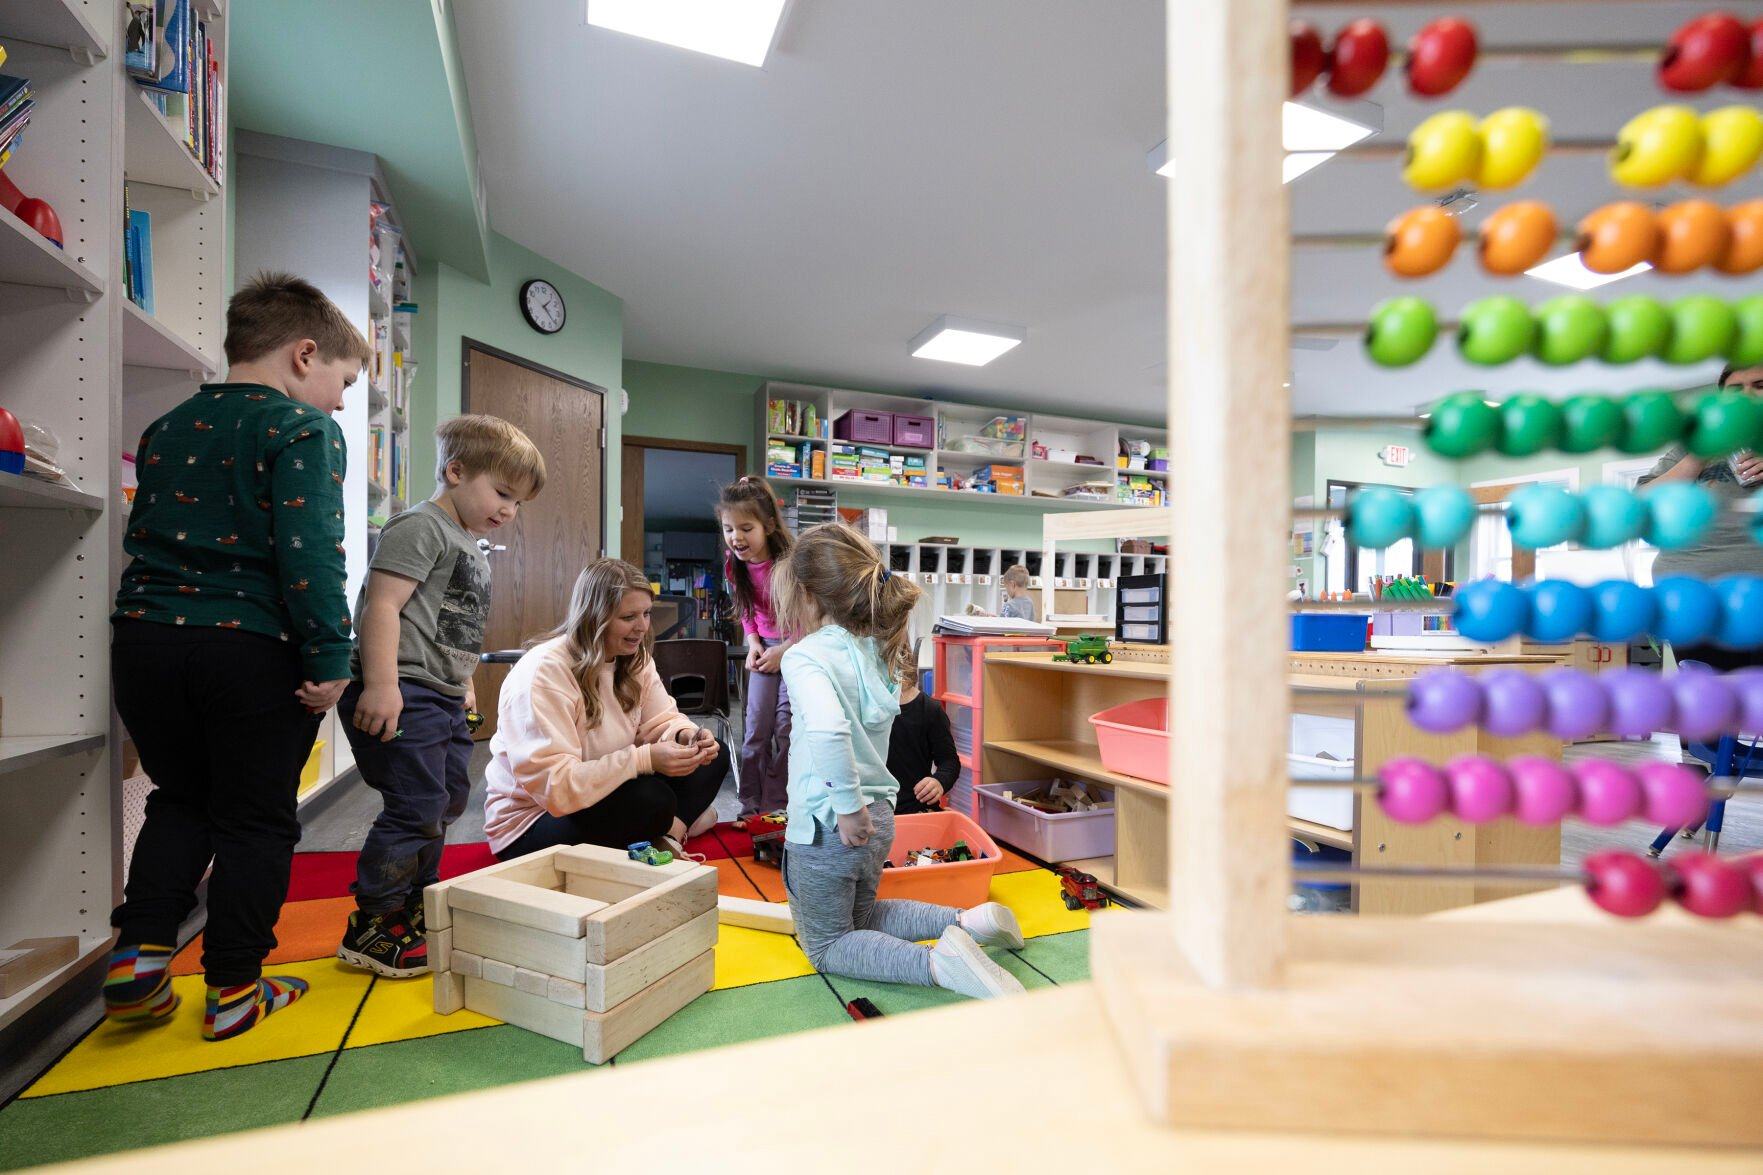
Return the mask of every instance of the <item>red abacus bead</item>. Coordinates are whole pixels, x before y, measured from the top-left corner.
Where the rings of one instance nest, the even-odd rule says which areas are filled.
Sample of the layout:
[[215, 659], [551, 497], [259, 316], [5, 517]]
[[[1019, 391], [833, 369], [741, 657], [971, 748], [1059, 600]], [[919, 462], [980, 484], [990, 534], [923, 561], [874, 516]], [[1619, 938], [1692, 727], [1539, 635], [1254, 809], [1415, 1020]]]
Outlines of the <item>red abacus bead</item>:
[[1379, 801], [1384, 811], [1392, 820], [1402, 824], [1423, 824], [1439, 816], [1449, 806], [1450, 794], [1445, 777], [1438, 769], [1419, 759], [1405, 757], [1388, 760], [1379, 771], [1380, 790]]
[[1763, 853], [1758, 853], [1737, 860], [1735, 864], [1747, 874], [1752, 888], [1752, 911], [1763, 916]]
[[1708, 805], [1707, 788], [1704, 778], [1699, 772], [1680, 764], [1654, 762], [1640, 767], [1635, 771], [1644, 796], [1646, 818], [1649, 822], [1671, 828], [1679, 828], [1695, 824], [1705, 816]]
[[1731, 861], [1713, 854], [1697, 851], [1681, 853], [1670, 859], [1669, 867], [1676, 877], [1673, 896], [1680, 905], [1691, 913], [1708, 918], [1728, 918], [1750, 909], [1753, 901], [1752, 882], [1746, 872]]
[[1467, 823], [1480, 824], [1510, 813], [1514, 800], [1512, 780], [1498, 761], [1479, 756], [1460, 756], [1446, 765], [1445, 776], [1450, 789], [1452, 814]]
[[1578, 815], [1587, 822], [1599, 826], [1610, 826], [1624, 822], [1640, 812], [1643, 800], [1641, 786], [1634, 774], [1614, 763], [1603, 760], [1587, 760], [1573, 764], [1570, 769], [1578, 788], [1579, 798]]
[[1515, 796], [1514, 814], [1524, 824], [1539, 826], [1552, 825], [1573, 812], [1577, 803], [1577, 789], [1573, 777], [1558, 761], [1539, 756], [1519, 756], [1510, 760], [1507, 765]]
[[1619, 917], [1632, 918], [1642, 917], [1656, 910], [1666, 895], [1666, 884], [1658, 868], [1636, 854], [1612, 850], [1590, 854], [1583, 862], [1583, 868], [1589, 878], [1586, 890], [1588, 897], [1603, 910]]

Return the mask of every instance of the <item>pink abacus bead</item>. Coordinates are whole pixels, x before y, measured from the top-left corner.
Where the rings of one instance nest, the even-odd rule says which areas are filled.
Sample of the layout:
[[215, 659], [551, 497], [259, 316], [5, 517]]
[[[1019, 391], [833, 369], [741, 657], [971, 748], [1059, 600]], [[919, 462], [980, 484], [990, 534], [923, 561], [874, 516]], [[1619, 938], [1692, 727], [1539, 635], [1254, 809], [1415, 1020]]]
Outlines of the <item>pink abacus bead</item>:
[[1668, 866], [1676, 878], [1673, 896], [1683, 908], [1698, 916], [1715, 919], [1732, 917], [1751, 908], [1753, 897], [1752, 883], [1745, 871], [1729, 860], [1710, 853], [1693, 851], [1681, 853], [1671, 858]]
[[1579, 796], [1579, 816], [1588, 823], [1599, 826], [1609, 826], [1621, 823], [1639, 814], [1642, 804], [1642, 791], [1638, 779], [1625, 768], [1606, 760], [1587, 760], [1573, 764], [1570, 769], [1577, 785]]
[[1646, 818], [1649, 822], [1669, 828], [1680, 828], [1697, 823], [1705, 816], [1708, 805], [1707, 788], [1704, 777], [1694, 769], [1678, 764], [1655, 762], [1642, 765], [1635, 772], [1643, 791]]
[[1380, 790], [1379, 799], [1381, 806], [1390, 819], [1402, 824], [1423, 824], [1439, 816], [1449, 806], [1450, 792], [1444, 775], [1430, 764], [1415, 758], [1394, 758], [1385, 763], [1379, 771]]
[[1758, 853], [1736, 860], [1736, 865], [1747, 873], [1752, 889], [1752, 911], [1763, 916], [1763, 853]]
[[1575, 810], [1578, 798], [1576, 785], [1570, 773], [1557, 761], [1542, 756], [1517, 756], [1506, 763], [1515, 794], [1514, 815], [1527, 825], [1543, 826], [1555, 824]]
[[1584, 861], [1582, 866], [1589, 879], [1586, 889], [1588, 897], [1602, 909], [1619, 917], [1632, 918], [1642, 917], [1656, 910], [1666, 895], [1666, 884], [1658, 868], [1636, 854], [1612, 850], [1590, 854]]
[[1504, 768], [1497, 761], [1481, 756], [1460, 756], [1445, 766], [1445, 776], [1450, 789], [1452, 814], [1467, 823], [1476, 824], [1490, 821], [1511, 812], [1514, 801], [1512, 780]]

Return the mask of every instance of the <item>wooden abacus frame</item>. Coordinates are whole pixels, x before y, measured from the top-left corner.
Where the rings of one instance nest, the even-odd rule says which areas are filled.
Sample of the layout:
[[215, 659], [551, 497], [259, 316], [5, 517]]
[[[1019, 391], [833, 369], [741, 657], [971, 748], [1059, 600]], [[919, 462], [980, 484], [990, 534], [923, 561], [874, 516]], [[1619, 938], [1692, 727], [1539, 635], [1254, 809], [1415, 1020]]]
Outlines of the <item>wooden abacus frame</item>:
[[[1169, 433], [1184, 455], [1171, 469], [1169, 515], [1171, 636], [1185, 666], [1206, 666], [1205, 689], [1171, 671], [1170, 912], [1109, 915], [1093, 925], [1091, 971], [1136, 1083], [1153, 1115], [1178, 1126], [1543, 1138], [1606, 1142], [1763, 1144], [1763, 939], [1754, 920], [1699, 925], [1687, 919], [1530, 925], [1374, 918], [1309, 920], [1288, 915], [1285, 835], [1288, 449], [1288, 210], [1278, 168], [1287, 40], [1285, 0], [1190, 4], [1166, 24], [1170, 155], [1184, 163], [1169, 188]], [[1241, 451], [1259, 454], [1255, 479], [1232, 478]]]

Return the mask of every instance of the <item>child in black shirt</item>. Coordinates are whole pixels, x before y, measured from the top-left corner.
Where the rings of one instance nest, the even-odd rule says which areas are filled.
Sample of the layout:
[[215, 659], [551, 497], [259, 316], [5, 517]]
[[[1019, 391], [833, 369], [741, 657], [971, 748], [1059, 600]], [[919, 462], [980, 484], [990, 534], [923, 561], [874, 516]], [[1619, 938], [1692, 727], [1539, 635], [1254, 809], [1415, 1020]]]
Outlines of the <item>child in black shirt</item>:
[[900, 786], [894, 806], [897, 815], [941, 810], [944, 796], [957, 779], [960, 767], [948, 717], [935, 701], [921, 692], [916, 683], [909, 683], [902, 689], [899, 715], [894, 724], [890, 738], [887, 767]]

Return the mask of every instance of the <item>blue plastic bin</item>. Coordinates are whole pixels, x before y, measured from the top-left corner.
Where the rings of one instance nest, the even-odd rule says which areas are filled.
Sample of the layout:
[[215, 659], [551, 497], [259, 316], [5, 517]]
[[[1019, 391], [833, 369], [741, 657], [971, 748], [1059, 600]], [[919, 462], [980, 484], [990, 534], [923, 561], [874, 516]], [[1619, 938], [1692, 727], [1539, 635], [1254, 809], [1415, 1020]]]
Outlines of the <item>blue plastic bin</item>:
[[1291, 650], [1302, 652], [1364, 652], [1367, 642], [1368, 616], [1361, 614], [1294, 613], [1291, 617]]

